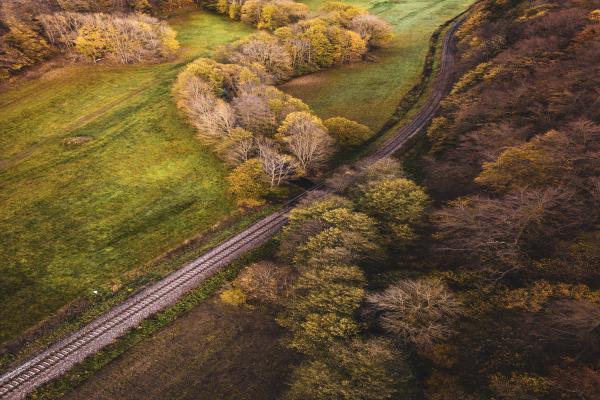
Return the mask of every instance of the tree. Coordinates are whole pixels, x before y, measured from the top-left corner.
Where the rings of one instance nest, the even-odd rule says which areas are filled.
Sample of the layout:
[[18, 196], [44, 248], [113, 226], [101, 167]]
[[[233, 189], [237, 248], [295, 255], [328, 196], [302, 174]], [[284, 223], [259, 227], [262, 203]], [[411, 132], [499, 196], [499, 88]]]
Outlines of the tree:
[[367, 14], [361, 14], [353, 18], [351, 24], [351, 29], [359, 34], [367, 43], [370, 48], [383, 47], [389, 43], [393, 38], [391, 26], [385, 21], [376, 16]]
[[357, 146], [363, 143], [371, 137], [372, 133], [370, 128], [357, 122], [341, 117], [334, 117], [326, 120], [323, 123], [329, 133], [336, 141], [340, 147], [348, 147]]
[[374, 216], [388, 226], [396, 238], [404, 242], [411, 242], [415, 237], [415, 229], [423, 223], [429, 202], [429, 198], [421, 188], [413, 182], [404, 178], [394, 178], [396, 179], [374, 181], [365, 185], [364, 193], [360, 201], [363, 209], [369, 214]]
[[360, 176], [359, 185], [363, 191], [368, 190], [368, 184], [376, 181], [393, 180], [399, 178], [405, 178], [405, 176], [401, 162], [397, 159], [392, 157], [385, 157], [374, 162], [363, 166], [362, 172]]
[[221, 141], [216, 144], [216, 150], [220, 157], [230, 164], [234, 165], [238, 165], [250, 159], [255, 154], [255, 144], [252, 132], [236, 127], [230, 131], [228, 135]]
[[242, 290], [246, 294], [249, 299], [267, 303], [272, 303], [276, 304], [282, 302], [288, 295], [289, 287], [293, 280], [294, 274], [292, 268], [265, 261], [254, 263], [243, 269], [239, 276], [235, 280], [234, 285]]
[[371, 294], [366, 299], [372, 314], [377, 316], [378, 323], [386, 332], [397, 335], [406, 342], [421, 348], [427, 348], [437, 341], [445, 339], [453, 333], [452, 323], [462, 312], [462, 307], [443, 282], [438, 279], [423, 279], [419, 280], [402, 280], [392, 285], [382, 293]]
[[367, 225], [362, 231], [356, 230], [345, 230], [339, 227], [330, 227], [309, 238], [306, 243], [298, 247], [294, 260], [296, 264], [306, 263], [313, 265], [318, 265], [329, 262], [356, 262], [367, 259], [377, 259], [381, 257], [382, 251], [376, 240], [377, 236], [376, 231], [370, 229], [372, 226]]
[[277, 138], [286, 143], [291, 153], [295, 155], [303, 169], [308, 173], [312, 173], [325, 164], [331, 156], [334, 150], [333, 145], [333, 141], [326, 131], [326, 129], [319, 118], [307, 112], [293, 112], [288, 114], [278, 129]]
[[365, 277], [361, 270], [354, 266], [332, 264], [314, 268], [307, 268], [302, 270], [298, 279], [292, 288], [292, 294], [286, 305], [284, 312], [278, 318], [278, 323], [290, 329], [293, 333], [288, 345], [304, 353], [315, 355], [337, 340], [355, 335], [358, 331], [358, 324], [354, 321], [353, 316], [357, 311], [364, 296]]
[[277, 121], [275, 113], [272, 110], [266, 97], [258, 94], [245, 92], [232, 100], [232, 105], [235, 110], [239, 124], [247, 130], [269, 136], [274, 134], [277, 128]]
[[[294, 249], [286, 246], [294, 255], [293, 260], [296, 265], [321, 265], [329, 263], [349, 263], [367, 259], [379, 259], [382, 252], [379, 243], [381, 239], [374, 220], [365, 214], [353, 211], [343, 206], [337, 206], [336, 197], [315, 203], [307, 208], [293, 211], [290, 217], [290, 222], [284, 231], [284, 240], [291, 236], [297, 235], [296, 240], [291, 240], [298, 246]], [[312, 233], [310, 229], [306, 230], [306, 223], [317, 228], [312, 235], [303, 235], [302, 232]]]
[[235, 43], [228, 57], [233, 62], [242, 65], [250, 65], [257, 63], [263, 66], [267, 72], [271, 75], [275, 82], [279, 82], [288, 78], [292, 72], [292, 62], [289, 54], [283, 46], [279, 44], [275, 37], [266, 33], [260, 33]]
[[600, 308], [596, 302], [580, 300], [563, 299], [553, 302], [535, 322], [536, 328], [533, 333], [537, 338], [553, 348], [560, 347], [568, 349], [572, 353], [585, 354], [586, 357], [594, 358], [600, 351]]
[[532, 256], [540, 257], [545, 249], [552, 249], [555, 240], [586, 225], [594, 211], [569, 188], [542, 189], [523, 190], [510, 193], [501, 198], [489, 198], [481, 196], [460, 199], [433, 214], [437, 230], [436, 237], [439, 241], [436, 250], [442, 255], [480, 269], [494, 279], [499, 279], [525, 268]]
[[248, 0], [243, 3], [241, 10], [241, 14], [240, 17], [241, 21], [252, 25], [257, 26], [260, 18], [262, 6], [265, 3], [261, 0]]
[[84, 56], [90, 58], [95, 63], [111, 50], [110, 43], [107, 37], [98, 29], [96, 27], [86, 23], [80, 30], [76, 40], [75, 41], [75, 47], [78, 52]]
[[344, 400], [380, 400], [396, 398], [402, 398], [412, 392], [411, 386], [412, 376], [408, 363], [404, 359], [394, 348], [391, 342], [382, 339], [354, 339], [348, 342], [334, 343], [328, 350], [326, 354], [318, 359], [304, 363], [294, 371], [290, 388], [284, 398], [291, 400], [302, 400], [306, 399], [319, 400], [339, 399]]
[[264, 138], [258, 141], [257, 145], [259, 153], [259, 157], [263, 164], [263, 168], [266, 174], [268, 175], [271, 187], [279, 186], [282, 182], [302, 173], [301, 167], [297, 163], [295, 159], [287, 155], [279, 153], [272, 142]]
[[199, 78], [193, 78], [186, 90], [186, 95], [181, 103], [188, 112], [192, 123], [196, 126], [199, 131], [200, 136], [210, 143], [214, 143], [218, 141], [224, 140], [235, 127], [235, 115], [233, 110], [229, 104], [215, 96], [207, 85]]
[[264, 196], [269, 192], [268, 178], [264, 172], [262, 162], [257, 159], [250, 159], [241, 164], [232, 171], [226, 178], [229, 185], [229, 192], [236, 196], [238, 206], [255, 207], [264, 204]]

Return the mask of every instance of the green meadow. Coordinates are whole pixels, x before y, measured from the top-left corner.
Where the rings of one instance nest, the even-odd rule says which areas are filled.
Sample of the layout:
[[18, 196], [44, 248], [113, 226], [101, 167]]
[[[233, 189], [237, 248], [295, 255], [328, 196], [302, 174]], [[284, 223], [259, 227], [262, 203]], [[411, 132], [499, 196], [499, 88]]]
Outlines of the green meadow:
[[[224, 180], [226, 168], [195, 139], [194, 131], [179, 114], [171, 95], [171, 86], [180, 68], [194, 57], [209, 56], [217, 46], [237, 39], [252, 32], [250, 27], [204, 12], [195, 12], [171, 21], [183, 48], [179, 60], [166, 64], [120, 67], [96, 66], [70, 66], [54, 70], [0, 94], [0, 303], [0, 342], [13, 338], [78, 297], [99, 290], [115, 289], [149, 261], [188, 238], [212, 226], [232, 212], [234, 204], [227, 195]], [[81, 138], [74, 143], [68, 144], [68, 138]]]
[[[393, 1], [379, 0], [349, 0], [345, 2], [365, 7], [371, 13], [386, 19], [392, 26], [395, 32], [395, 39], [389, 47], [374, 52], [375, 61], [352, 64], [295, 79], [281, 86], [282, 90], [305, 101], [323, 118], [339, 115], [356, 120], [369, 126], [374, 130], [379, 130], [394, 111], [401, 99], [419, 79], [427, 51], [429, 39], [434, 30], [446, 21], [466, 10], [473, 0], [397, 0]], [[303, 0], [313, 9], [318, 9], [324, 2], [320, 0]]]
[[[14, 338], [79, 297], [90, 296], [96, 291], [116, 290], [120, 285], [143, 271], [148, 262], [185, 240], [211, 227], [232, 213], [236, 206], [227, 194], [224, 179], [227, 170], [211, 152], [197, 141], [194, 132], [176, 108], [171, 93], [172, 83], [183, 66], [196, 57], [211, 55], [217, 47], [254, 32], [251, 27], [199, 10], [171, 20], [182, 46], [181, 56], [173, 62], [153, 65], [116, 67], [102, 66], [68, 66], [52, 70], [33, 80], [21, 82], [13, 89], [0, 93], [0, 303], [0, 343]], [[376, 52], [376, 61], [346, 66], [296, 79], [283, 86], [284, 90], [304, 100], [321, 116], [343, 115], [378, 128], [389, 118], [401, 98], [418, 79], [426, 53], [429, 36], [437, 26], [465, 9], [473, 0], [399, 0], [395, 2], [352, 1], [391, 21], [397, 34], [393, 46]], [[314, 10], [322, 6], [323, 0], [306, 0]]]

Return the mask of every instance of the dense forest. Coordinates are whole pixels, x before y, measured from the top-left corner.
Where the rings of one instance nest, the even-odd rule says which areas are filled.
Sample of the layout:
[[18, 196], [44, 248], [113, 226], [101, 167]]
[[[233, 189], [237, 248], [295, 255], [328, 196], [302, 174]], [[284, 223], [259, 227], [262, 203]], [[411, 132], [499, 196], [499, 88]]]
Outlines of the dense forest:
[[282, 235], [276, 256], [248, 268], [221, 297], [227, 302], [256, 301], [275, 305], [278, 323], [290, 331], [285, 343], [303, 355], [303, 361], [294, 371], [286, 399], [386, 399], [390, 398], [463, 399], [596, 399], [600, 390], [600, 237], [598, 230], [600, 191], [600, 133], [598, 106], [600, 39], [600, 15], [595, 1], [507, 1], [487, 0], [476, 3], [457, 34], [458, 61], [454, 73], [456, 82], [420, 143], [401, 160], [385, 159], [360, 170], [348, 170], [333, 177], [328, 185], [338, 188], [336, 195], [318, 195], [294, 211]]

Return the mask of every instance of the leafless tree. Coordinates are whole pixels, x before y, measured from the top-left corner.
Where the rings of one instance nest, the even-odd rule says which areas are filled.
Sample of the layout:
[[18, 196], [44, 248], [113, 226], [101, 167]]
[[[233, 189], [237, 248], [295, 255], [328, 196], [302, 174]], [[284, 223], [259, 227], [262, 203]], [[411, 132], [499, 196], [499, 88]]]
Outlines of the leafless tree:
[[529, 256], [528, 251], [535, 242], [542, 246], [547, 239], [561, 237], [590, 222], [587, 204], [573, 190], [566, 188], [551, 188], [547, 189], [526, 189], [512, 192], [501, 198], [491, 198], [483, 196], [476, 196], [455, 201], [448, 207], [440, 210], [433, 215], [438, 231], [436, 235], [440, 240], [437, 249], [440, 253], [452, 258], [458, 257], [462, 260], [468, 260], [475, 267], [485, 270], [495, 279], [502, 279], [506, 274], [523, 269]]
[[287, 144], [290, 152], [295, 155], [304, 170], [308, 173], [313, 172], [327, 163], [334, 151], [335, 141], [329, 135], [319, 119], [307, 112], [296, 112], [288, 115], [279, 129], [279, 133]]
[[271, 187], [278, 186], [284, 181], [293, 177], [299, 172], [300, 168], [296, 160], [292, 157], [288, 155], [280, 153], [275, 147], [274, 143], [270, 140], [266, 138], [262, 138], [256, 141], [259, 153], [259, 157], [263, 163], [263, 167], [266, 174], [269, 175]]
[[561, 300], [550, 304], [547, 309], [536, 322], [536, 329], [534, 329], [534, 335], [539, 339], [552, 345], [562, 345], [573, 349], [576, 351], [583, 351], [594, 354], [600, 351], [600, 306], [594, 303], [576, 300]]
[[275, 132], [277, 123], [276, 117], [270, 107], [266, 97], [255, 94], [246, 92], [233, 99], [232, 104], [239, 122], [241, 126], [253, 132], [267, 135], [271, 135]]
[[206, 83], [201, 79], [197, 77], [191, 77], [186, 85], [183, 103], [189, 114], [192, 123], [199, 129], [200, 133], [203, 137], [211, 140], [222, 139], [226, 137], [235, 126], [235, 115], [232, 108], [224, 101], [216, 97]]
[[445, 339], [453, 333], [452, 323], [462, 312], [462, 306], [440, 279], [422, 279], [420, 280], [405, 280], [397, 282], [381, 293], [372, 294], [367, 297], [368, 312], [378, 317], [379, 324], [387, 332], [398, 335], [405, 341], [421, 348], [425, 348], [440, 340]]

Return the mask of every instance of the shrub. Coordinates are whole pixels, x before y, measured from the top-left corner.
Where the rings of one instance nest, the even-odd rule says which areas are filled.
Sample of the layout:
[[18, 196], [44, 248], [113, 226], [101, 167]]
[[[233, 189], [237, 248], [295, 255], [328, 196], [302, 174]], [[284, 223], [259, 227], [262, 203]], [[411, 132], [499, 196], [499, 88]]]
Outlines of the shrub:
[[293, 272], [291, 268], [264, 261], [262, 262], [254, 263], [245, 268], [240, 274], [234, 283], [234, 285], [242, 290], [247, 296], [250, 299], [266, 303], [279, 303], [281, 299], [287, 297], [290, 284], [293, 276]]
[[220, 295], [220, 300], [229, 305], [238, 306], [243, 305], [246, 301], [246, 296], [241, 290], [237, 289], [231, 289], [223, 291]]

